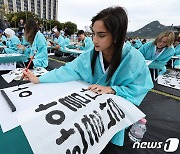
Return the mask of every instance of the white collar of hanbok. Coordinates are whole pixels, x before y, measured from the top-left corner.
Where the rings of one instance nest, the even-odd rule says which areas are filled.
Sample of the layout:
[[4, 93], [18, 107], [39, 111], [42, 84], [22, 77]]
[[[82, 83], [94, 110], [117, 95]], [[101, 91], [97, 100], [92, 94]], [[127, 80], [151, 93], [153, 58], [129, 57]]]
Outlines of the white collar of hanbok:
[[99, 57], [102, 70], [105, 75], [106, 71], [107, 73], [109, 69], [109, 66], [105, 71], [103, 59], [102, 51], [99, 52]]
[[153, 62], [154, 61], [163, 53], [166, 48], [166, 47], [163, 48], [159, 54], [155, 56], [157, 50], [157, 46], [155, 46], [154, 56], [156, 57], [153, 58]]

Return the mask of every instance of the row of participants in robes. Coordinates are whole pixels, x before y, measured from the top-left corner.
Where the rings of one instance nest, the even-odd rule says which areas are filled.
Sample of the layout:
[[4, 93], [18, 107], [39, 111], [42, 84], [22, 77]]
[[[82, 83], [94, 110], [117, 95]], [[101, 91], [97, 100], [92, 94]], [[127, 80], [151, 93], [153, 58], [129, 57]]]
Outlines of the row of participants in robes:
[[[63, 52], [64, 50], [65, 52], [65, 47], [72, 49], [76, 49], [78, 50], [85, 51], [92, 50], [94, 48], [94, 44], [91, 37], [88, 37], [86, 36], [84, 31], [83, 30], [79, 30], [77, 34], [78, 38], [78, 42], [72, 45], [70, 45], [70, 40], [68, 38], [64, 38], [59, 31], [60, 30], [56, 30], [54, 33], [54, 37], [52, 42], [50, 39], [48, 46], [51, 46], [51, 51], [52, 51], [56, 54], [54, 55], [60, 56]], [[65, 35], [64, 35], [65, 37], [67, 36]]]
[[[174, 56], [180, 56], [180, 38], [179, 36], [175, 37], [175, 35], [173, 31], [167, 31], [160, 33], [155, 39], [155, 40], [147, 42], [143, 44], [139, 43], [140, 44], [141, 44], [138, 50], [142, 53], [146, 60], [150, 60], [165, 63], [163, 64], [167, 64], [170, 59]], [[174, 63], [174, 68], [180, 68], [180, 59], [176, 59]], [[166, 73], [166, 67], [164, 66], [160, 73], [163, 74], [165, 71]], [[132, 43], [127, 40], [126, 39], [126, 43], [134, 47], [133, 43]], [[135, 40], [138, 42], [140, 42], [140, 39], [139, 41]]]
[[[47, 45], [46, 40], [42, 33], [39, 32], [38, 29], [36, 22], [32, 19], [30, 19], [26, 22], [25, 35], [26, 37], [22, 36], [21, 43], [20, 41], [13, 30], [9, 28], [5, 29], [4, 33], [5, 33], [6, 37], [2, 34], [2, 30], [0, 30], [0, 34], [1, 38], [0, 45], [3, 45], [4, 42], [6, 42], [7, 48], [3, 49], [5, 53], [15, 53], [19, 52], [25, 54], [27, 57], [27, 63], [29, 58], [35, 53], [32, 52], [36, 51], [37, 52], [34, 60], [33, 61], [34, 66], [37, 67], [47, 67], [48, 65], [48, 60]], [[157, 36], [155, 40], [150, 42], [147, 42], [140, 47], [139, 50], [142, 53], [146, 60], [151, 60], [166, 63], [170, 60], [172, 56], [180, 56], [180, 38], [178, 37], [174, 38], [174, 32], [170, 31], [165, 31], [167, 32], [163, 32]], [[48, 41], [50, 42], [49, 46], [51, 46], [56, 52], [56, 53], [64, 50], [64, 47], [69, 45], [69, 40], [62, 37], [59, 31], [57, 29], [54, 34], [55, 37], [54, 37], [53, 41]], [[81, 46], [76, 46], [78, 49], [86, 51], [87, 50], [91, 50], [94, 48], [94, 44], [91, 38], [90, 37], [86, 37], [84, 32], [85, 31], [81, 30], [77, 33], [79, 41], [81, 44]], [[174, 63], [174, 68], [179, 68], [180, 66], [180, 60], [176, 59]], [[163, 74], [166, 70], [165, 65], [161, 72]], [[130, 41], [126, 41], [127, 44], [130, 44]], [[32, 30], [31, 28], [33, 25], [34, 29]], [[174, 42], [174, 47], [173, 45]]]
[[[4, 48], [3, 53], [19, 53], [24, 54], [27, 58], [26, 64], [28, 61], [33, 55], [36, 50], [36, 54], [34, 58], [32, 68], [33, 66], [38, 67], [47, 67], [48, 65], [48, 57], [47, 46], [50, 46], [52, 51], [53, 50], [60, 53], [62, 51], [64, 51], [64, 48], [69, 46], [69, 42], [70, 42], [69, 38], [65, 36], [65, 38], [61, 36], [60, 32], [57, 29], [54, 33], [54, 36], [52, 41], [48, 41], [50, 43], [48, 44], [47, 45], [47, 41], [43, 35], [38, 29], [37, 25], [35, 20], [31, 19], [30, 19], [26, 21], [24, 34], [25, 35], [20, 38], [17, 37], [12, 29], [8, 28], [5, 29], [4, 34], [3, 36], [3, 32], [4, 31], [0, 30], [0, 46], [2, 46], [6, 45], [7, 47], [8, 48]], [[91, 50], [95, 47], [94, 46], [92, 39], [90, 37], [86, 37], [84, 32], [85, 31], [81, 30], [78, 33], [79, 45], [73, 45], [78, 49], [84, 51]]]
[[[34, 67], [42, 67], [46, 68], [48, 65], [48, 54], [47, 49], [46, 40], [44, 36], [40, 31], [39, 33], [39, 29], [35, 21], [36, 20], [31, 19], [27, 20], [25, 27], [25, 32], [24, 30], [25, 35], [22, 39], [20, 42], [20, 40], [15, 34], [15, 32], [10, 28], [6, 28], [3, 33], [5, 34], [3, 36], [1, 30], [1, 38], [0, 45], [3, 46], [7, 46], [0, 52], [3, 53], [9, 54], [14, 53], [19, 53], [24, 54], [27, 58], [25, 62], [25, 64], [28, 64], [29, 61], [32, 56], [34, 56], [33, 62], [31, 66], [31, 68]], [[35, 53], [35, 57], [34, 55]]]
[[[136, 48], [134, 45], [138, 45], [138, 50], [142, 53], [146, 60], [150, 60], [164, 63], [165, 64], [170, 60], [172, 56], [180, 56], [180, 37], [176, 37], [175, 39], [174, 32], [172, 31], [165, 31], [167, 32], [163, 32], [157, 36], [155, 40], [153, 41], [146, 42], [146, 40], [143, 40], [142, 42], [138, 39], [133, 41], [136, 41], [136, 43], [131, 43], [128, 41], [125, 42]], [[75, 46], [79, 49], [82, 50], [92, 50], [94, 47], [92, 40], [90, 37], [86, 37], [84, 32], [83, 30], [79, 30], [77, 34], [78, 38], [82, 45], [80, 48], [77, 47], [79, 46]], [[175, 60], [174, 65], [175, 68], [180, 68], [180, 60], [176, 59], [178, 60]], [[166, 67], [164, 66], [160, 73], [163, 74], [165, 71], [166, 73]], [[57, 49], [59, 50], [59, 46]]]

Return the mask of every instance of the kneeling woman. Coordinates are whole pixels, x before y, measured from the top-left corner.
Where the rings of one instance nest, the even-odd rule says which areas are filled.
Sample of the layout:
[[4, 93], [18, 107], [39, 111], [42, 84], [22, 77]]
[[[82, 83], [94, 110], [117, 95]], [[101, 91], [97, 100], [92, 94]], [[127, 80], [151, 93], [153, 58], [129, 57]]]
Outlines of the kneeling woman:
[[18, 44], [20, 44], [20, 40], [19, 39], [15, 34], [15, 33], [12, 29], [8, 28], [6, 28], [4, 32], [7, 38], [7, 42], [6, 43], [7, 48], [4, 48], [5, 53], [9, 54], [12, 53], [19, 53], [20, 51], [17, 47]]
[[[34, 56], [33, 62], [30, 68], [35, 67], [42, 67], [46, 68], [48, 65], [48, 56], [46, 40], [44, 36], [39, 30], [39, 29], [35, 20], [30, 18], [31, 19], [28, 19], [25, 25], [25, 29], [24, 33], [25, 39], [30, 45], [30, 49], [31, 49], [29, 54], [29, 58], [32, 58], [30, 57]], [[24, 49], [26, 53], [26, 48], [22, 46], [19, 46], [19, 49]], [[26, 63], [28, 63], [27, 61]]]
[[[153, 85], [149, 70], [144, 59], [143, 55], [134, 48], [129, 45], [124, 44], [126, 35], [127, 27], [128, 20], [126, 12], [123, 8], [119, 7], [111, 7], [103, 10], [94, 17], [92, 19], [92, 26], [94, 49], [90, 51], [84, 52], [81, 55], [71, 62], [66, 64], [66, 65], [54, 70], [47, 73], [38, 78], [33, 75], [29, 70], [24, 72], [25, 76], [33, 83], [53, 82], [63, 82], [75, 80], [81, 80], [90, 84], [92, 84], [87, 88], [95, 93], [102, 94], [112, 94], [120, 96], [133, 103], [136, 105], [140, 105], [140, 104], [147, 93], [153, 86]], [[119, 153], [119, 146], [123, 146], [124, 140], [124, 130], [120, 131], [114, 135], [109, 143], [101, 153], [106, 154], [115, 153], [113, 154]]]

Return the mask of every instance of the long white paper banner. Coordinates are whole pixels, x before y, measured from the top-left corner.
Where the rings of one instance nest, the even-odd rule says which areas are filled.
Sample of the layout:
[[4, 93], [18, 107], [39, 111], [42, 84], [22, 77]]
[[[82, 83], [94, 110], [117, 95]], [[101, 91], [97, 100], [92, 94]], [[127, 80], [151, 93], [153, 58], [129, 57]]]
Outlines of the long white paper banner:
[[17, 116], [23, 130], [29, 142], [34, 153], [52, 154], [57, 154], [61, 153], [65, 154], [78, 153], [84, 153], [89, 154], [96, 153], [100, 153], [105, 146], [117, 132], [125, 128], [145, 116], [142, 112], [131, 103], [121, 97], [108, 94], [100, 95], [87, 91], [83, 88], [79, 88], [65, 94], [62, 93], [61, 96], [55, 98], [48, 101], [41, 102], [39, 105], [36, 105], [31, 108], [19, 113]]

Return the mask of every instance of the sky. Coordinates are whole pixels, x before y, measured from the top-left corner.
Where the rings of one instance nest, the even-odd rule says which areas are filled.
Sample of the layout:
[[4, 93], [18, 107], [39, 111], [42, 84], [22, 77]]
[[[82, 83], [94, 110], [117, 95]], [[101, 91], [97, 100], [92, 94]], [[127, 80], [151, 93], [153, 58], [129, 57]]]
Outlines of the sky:
[[62, 22], [63, 23], [69, 21], [70, 21], [76, 24], [78, 29], [82, 29], [85, 30], [91, 25], [91, 21], [92, 17], [105, 8], [118, 5], [123, 7], [127, 10], [128, 18], [128, 31], [135, 31], [141, 28], [150, 22], [158, 20], [161, 24], [168, 26], [174, 25], [175, 26], [180, 26], [179, 0], [58, 0], [58, 21]]

